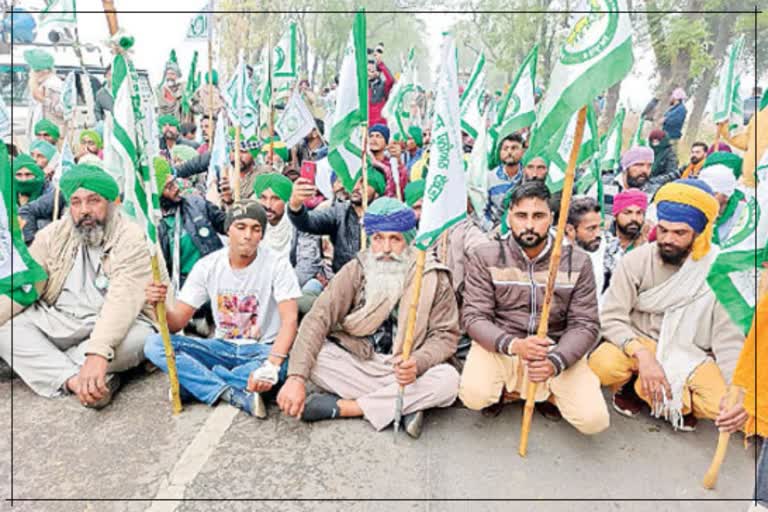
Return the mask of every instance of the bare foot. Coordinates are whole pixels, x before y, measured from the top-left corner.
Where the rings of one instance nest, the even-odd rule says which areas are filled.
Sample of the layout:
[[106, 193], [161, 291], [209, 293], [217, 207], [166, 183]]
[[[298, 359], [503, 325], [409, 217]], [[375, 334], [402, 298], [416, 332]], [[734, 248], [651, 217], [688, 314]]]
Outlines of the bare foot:
[[339, 409], [339, 413], [340, 417], [359, 417], [363, 416], [363, 412], [355, 400], [350, 400], [340, 399], [337, 403]]

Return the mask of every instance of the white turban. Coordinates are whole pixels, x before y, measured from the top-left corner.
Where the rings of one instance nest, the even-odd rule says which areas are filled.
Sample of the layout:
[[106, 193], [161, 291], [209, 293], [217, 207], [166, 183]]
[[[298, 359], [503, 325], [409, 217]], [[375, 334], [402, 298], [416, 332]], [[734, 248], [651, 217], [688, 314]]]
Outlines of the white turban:
[[705, 182], [714, 192], [723, 194], [729, 197], [734, 193], [737, 184], [737, 180], [731, 168], [719, 164], [703, 168], [699, 173], [698, 178]]

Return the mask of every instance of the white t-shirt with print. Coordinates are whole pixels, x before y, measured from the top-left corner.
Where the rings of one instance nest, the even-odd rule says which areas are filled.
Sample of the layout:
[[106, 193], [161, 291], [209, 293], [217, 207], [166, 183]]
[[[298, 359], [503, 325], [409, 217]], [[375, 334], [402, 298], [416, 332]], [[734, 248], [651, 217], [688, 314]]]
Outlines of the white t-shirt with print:
[[197, 309], [210, 300], [216, 327], [215, 337], [239, 344], [261, 343], [270, 344], [274, 342], [280, 327], [280, 320], [277, 303], [302, 296], [296, 275], [287, 258], [279, 256], [268, 247], [261, 245], [254, 261], [245, 269], [232, 269], [229, 262], [229, 249], [225, 247], [200, 259], [192, 269], [177, 299]]

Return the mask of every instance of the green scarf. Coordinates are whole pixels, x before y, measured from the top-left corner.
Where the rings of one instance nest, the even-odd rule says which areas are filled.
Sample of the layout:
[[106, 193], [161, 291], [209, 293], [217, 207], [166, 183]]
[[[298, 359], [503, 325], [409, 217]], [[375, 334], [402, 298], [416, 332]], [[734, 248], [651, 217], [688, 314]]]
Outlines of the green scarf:
[[734, 192], [729, 199], [723, 212], [716, 219], [714, 225], [712, 242], [719, 245], [720, 244], [719, 233], [719, 227], [730, 219], [734, 214], [740, 201], [744, 200], [744, 193], [737, 189]]
[[28, 202], [34, 201], [41, 195], [45, 182], [45, 177], [35, 176], [35, 179], [22, 181], [14, 177], [16, 191], [17, 193], [17, 204], [20, 204], [19, 200], [19, 196], [28, 196]]

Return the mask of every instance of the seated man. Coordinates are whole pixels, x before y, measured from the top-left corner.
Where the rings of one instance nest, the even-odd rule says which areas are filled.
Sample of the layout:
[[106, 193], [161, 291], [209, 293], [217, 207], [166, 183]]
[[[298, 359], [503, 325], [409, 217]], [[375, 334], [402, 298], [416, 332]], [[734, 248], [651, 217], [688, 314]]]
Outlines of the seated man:
[[605, 276], [604, 262], [606, 245], [602, 236], [602, 222], [600, 205], [594, 198], [585, 196], [576, 196], [569, 206], [565, 235], [570, 242], [584, 250], [591, 259], [593, 272], [595, 277], [596, 289], [598, 297], [598, 305], [602, 302], [601, 298], [604, 290]]
[[55, 161], [54, 159], [57, 155], [57, 150], [55, 146], [42, 139], [35, 139], [30, 145], [30, 154], [37, 164], [45, 173], [46, 179], [50, 180], [55, 171]]
[[561, 415], [583, 434], [595, 434], [609, 427], [609, 416], [597, 376], [590, 370], [584, 356], [595, 344], [599, 330], [595, 281], [589, 258], [573, 245], [564, 246], [549, 319], [548, 337], [543, 339], [536, 336], [554, 237], [549, 232], [552, 220], [549, 191], [544, 183], [536, 181], [521, 184], [511, 191], [507, 219], [511, 236], [482, 244], [471, 254], [465, 273], [465, 297], [462, 309], [462, 324], [473, 341], [463, 370], [459, 395], [463, 403], [470, 409], [479, 410], [493, 406], [488, 412], [497, 412], [506, 400], [525, 399], [528, 379], [539, 384], [536, 401], [551, 400], [536, 406], [547, 418], [558, 419]]
[[426, 180], [418, 180], [410, 183], [405, 187], [404, 198], [407, 205], [413, 210], [417, 220], [417, 225], [420, 220], [422, 209]]
[[[256, 201], [245, 201], [234, 204], [227, 213], [225, 229], [229, 238], [229, 245], [201, 259], [193, 268], [173, 305], [167, 307], [168, 328], [173, 333], [185, 327], [198, 308], [211, 301], [216, 328], [215, 339], [198, 339], [177, 335], [170, 337], [174, 349], [179, 382], [185, 393], [210, 406], [221, 399], [256, 417], [266, 418], [266, 409], [260, 393], [269, 391], [283, 380], [286, 359], [296, 334], [297, 322], [297, 299], [300, 293], [296, 277], [287, 260], [278, 256], [269, 248], [260, 244], [267, 221], [265, 211]], [[145, 352], [148, 359], [166, 372], [167, 366], [161, 335], [151, 335], [146, 340]], [[146, 301], [153, 305], [165, 299], [168, 285], [151, 283], [146, 288]]]
[[52, 145], [56, 145], [60, 137], [60, 131], [58, 126], [49, 119], [43, 118], [35, 124], [33, 130], [36, 138], [44, 140]]
[[604, 386], [610, 386], [614, 390], [613, 407], [622, 414], [631, 418], [641, 411], [645, 403], [650, 405], [655, 416], [667, 418], [677, 430], [694, 430], [697, 417], [715, 419], [721, 411], [721, 401], [732, 376], [740, 350], [745, 338], [716, 298], [706, 279], [718, 250], [710, 250], [713, 223], [718, 211], [718, 205], [708, 185], [697, 179], [680, 179], [660, 189], [655, 200], [658, 212], [657, 240], [627, 254], [620, 262], [608, 288], [600, 316], [604, 341], [590, 356], [589, 364]]
[[[63, 393], [75, 393], [83, 405], [98, 408], [108, 404], [120, 383], [115, 373], [135, 367], [143, 361], [143, 341], [153, 330], [154, 312], [145, 303], [141, 289], [152, 273], [145, 237], [141, 229], [118, 210], [114, 202], [118, 197], [118, 184], [100, 168], [79, 164], [63, 175], [60, 187], [69, 204], [68, 214], [37, 233], [29, 252], [48, 274], [48, 280], [43, 283], [40, 300], [0, 328], [0, 357], [9, 363], [12, 355], [15, 372], [39, 395], [53, 397]], [[11, 353], [11, 331], [17, 340]]]
[[282, 257], [288, 258], [296, 273], [303, 294], [298, 303], [300, 312], [304, 314], [311, 308], [312, 304], [323, 288], [326, 281], [324, 268], [321, 237], [297, 230], [285, 214], [286, 203], [290, 200], [293, 184], [287, 177], [277, 173], [266, 173], [258, 176], [254, 183], [254, 194], [266, 212], [267, 224], [263, 240], [264, 244]]
[[[285, 414], [300, 417], [305, 421], [364, 416], [377, 431], [393, 422], [396, 397], [400, 386], [405, 386], [403, 420], [406, 433], [415, 438], [420, 435], [424, 409], [450, 406], [456, 398], [459, 377], [457, 371], [445, 362], [455, 353], [458, 337], [458, 310], [447, 270], [428, 256], [418, 305], [412, 356], [403, 363], [401, 355], [413, 288], [414, 251], [408, 245], [415, 235], [415, 217], [412, 211], [394, 198], [382, 198], [371, 204], [364, 217], [366, 233], [370, 238], [369, 249], [359, 254], [335, 276], [303, 321], [289, 362], [288, 379], [278, 398], [278, 403]], [[307, 379], [330, 394], [314, 394], [305, 402]]]
[[649, 227], [646, 223], [646, 213], [648, 209], [648, 196], [639, 189], [626, 189], [615, 196], [612, 206], [613, 224], [604, 232], [606, 243], [604, 264], [606, 277], [605, 282], [606, 286], [610, 283], [610, 279], [620, 260], [628, 253], [647, 242], [647, 235]]

